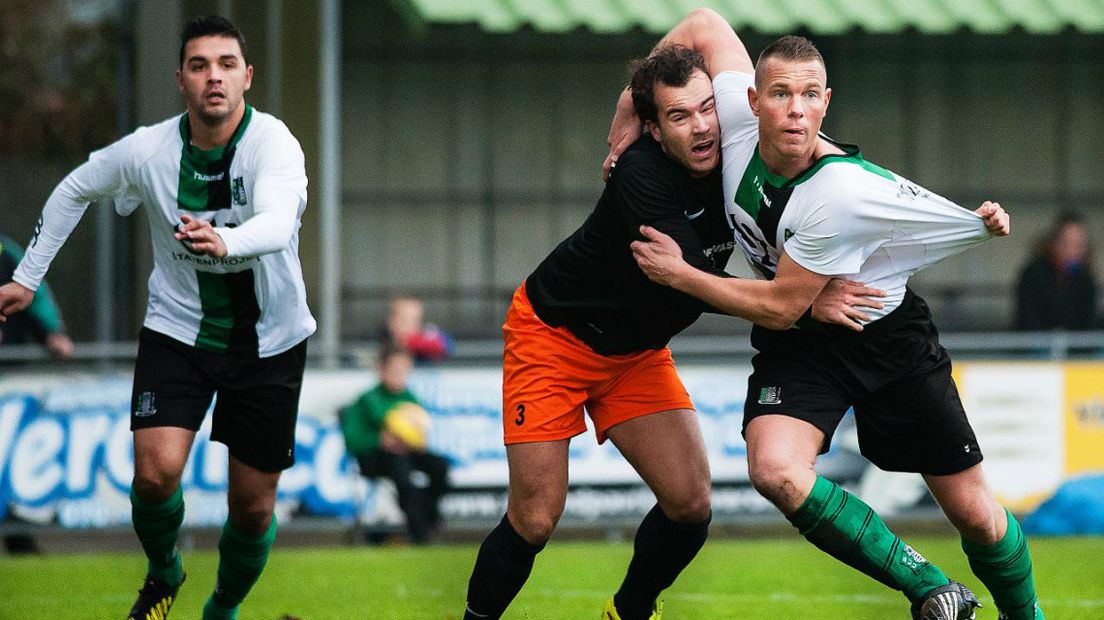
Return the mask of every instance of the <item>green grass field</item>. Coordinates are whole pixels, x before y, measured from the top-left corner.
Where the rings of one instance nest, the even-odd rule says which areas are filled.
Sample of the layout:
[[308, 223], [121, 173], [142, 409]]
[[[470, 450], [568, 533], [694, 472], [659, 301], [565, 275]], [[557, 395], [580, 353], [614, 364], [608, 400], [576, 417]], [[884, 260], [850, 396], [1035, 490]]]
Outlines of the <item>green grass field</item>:
[[[356, 618], [385, 619], [458, 619], [463, 608], [466, 581], [477, 549], [473, 544], [425, 548], [275, 548], [267, 570], [242, 609], [240, 620], [275, 620], [288, 613], [309, 620]], [[796, 537], [791, 539], [713, 540], [665, 596], [665, 620], [729, 618], [736, 619], [823, 619], [880, 620], [909, 618], [904, 597], [829, 559]], [[124, 618], [144, 573], [144, 562], [134, 555], [102, 554], [21, 558], [0, 557], [0, 620]], [[555, 542], [539, 557], [531, 579], [505, 617], [509, 619], [597, 619], [603, 603], [620, 582], [632, 548], [629, 543]], [[1036, 578], [1048, 620], [1104, 619], [1104, 538], [1035, 538], [1032, 542]], [[196, 618], [214, 582], [216, 557], [213, 551], [186, 553], [185, 566], [190, 576], [170, 617], [180, 620]], [[953, 537], [920, 537], [909, 541], [949, 574], [980, 590]], [[977, 592], [987, 607], [979, 612], [978, 619], [993, 620], [997, 615], [986, 593]]]

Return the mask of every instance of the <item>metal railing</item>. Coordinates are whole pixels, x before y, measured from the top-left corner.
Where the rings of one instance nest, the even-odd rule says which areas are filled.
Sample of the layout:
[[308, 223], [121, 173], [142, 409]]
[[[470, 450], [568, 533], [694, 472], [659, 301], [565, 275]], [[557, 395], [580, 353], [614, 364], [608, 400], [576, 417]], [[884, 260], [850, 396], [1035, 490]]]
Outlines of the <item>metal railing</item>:
[[[966, 359], [1014, 359], [1033, 360], [1104, 359], [1104, 330], [1088, 331], [1014, 332], [957, 332], [941, 334], [941, 341], [954, 356]], [[54, 361], [43, 347], [36, 345], [0, 345], [0, 367], [26, 363], [40, 366], [46, 363], [59, 364], [63, 367], [86, 367], [92, 363], [118, 364], [131, 362], [137, 353], [137, 341], [112, 343], [77, 343], [72, 361]], [[726, 336], [680, 336], [671, 341], [671, 350], [680, 361], [707, 361], [748, 359], [755, 353], [746, 334]], [[495, 364], [501, 361], [502, 343], [497, 339], [470, 339], [457, 342], [449, 364]], [[345, 365], [354, 365], [375, 349], [375, 343], [368, 341], [346, 341], [338, 350]]]

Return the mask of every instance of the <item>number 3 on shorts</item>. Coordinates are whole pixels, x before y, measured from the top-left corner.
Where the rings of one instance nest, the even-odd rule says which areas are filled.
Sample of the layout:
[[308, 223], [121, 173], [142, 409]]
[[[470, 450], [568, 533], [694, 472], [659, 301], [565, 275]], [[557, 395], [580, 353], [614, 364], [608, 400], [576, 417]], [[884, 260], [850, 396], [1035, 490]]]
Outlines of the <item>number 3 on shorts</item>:
[[523, 425], [525, 421], [525, 404], [517, 404], [516, 410], [518, 414], [515, 420], [515, 425], [519, 426]]

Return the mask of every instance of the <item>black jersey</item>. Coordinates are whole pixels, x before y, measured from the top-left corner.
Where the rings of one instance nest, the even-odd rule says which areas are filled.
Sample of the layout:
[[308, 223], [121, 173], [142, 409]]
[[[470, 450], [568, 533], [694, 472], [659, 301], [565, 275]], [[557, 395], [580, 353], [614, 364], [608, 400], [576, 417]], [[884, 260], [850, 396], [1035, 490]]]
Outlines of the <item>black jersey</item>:
[[564, 326], [599, 354], [616, 355], [661, 348], [674, 336], [712, 308], [697, 299], [648, 280], [633, 259], [630, 241], [642, 239], [638, 228], [645, 223], [671, 236], [681, 247], [687, 263], [720, 276], [734, 248], [733, 235], [725, 217], [720, 167], [706, 177], [692, 179], [687, 170], [664, 154], [659, 144], [646, 134], [627, 149], [614, 168], [594, 211], [577, 231], [560, 243], [526, 280], [526, 290], [538, 317], [549, 326]]

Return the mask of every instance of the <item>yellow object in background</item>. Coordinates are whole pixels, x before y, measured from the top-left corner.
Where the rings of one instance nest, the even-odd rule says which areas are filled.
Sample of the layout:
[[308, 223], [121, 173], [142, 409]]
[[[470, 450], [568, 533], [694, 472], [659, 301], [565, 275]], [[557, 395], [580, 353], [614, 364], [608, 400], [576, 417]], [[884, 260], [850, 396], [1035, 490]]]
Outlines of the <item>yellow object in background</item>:
[[400, 439], [404, 443], [412, 449], [422, 451], [427, 447], [428, 433], [431, 422], [428, 412], [416, 403], [410, 402], [402, 402], [397, 404], [388, 411], [384, 419], [383, 428]]
[[1065, 418], [1065, 439], [1066, 473], [1071, 476], [1089, 472], [1104, 472], [1104, 366], [1099, 363], [1066, 363], [1065, 367], [1066, 389]]

